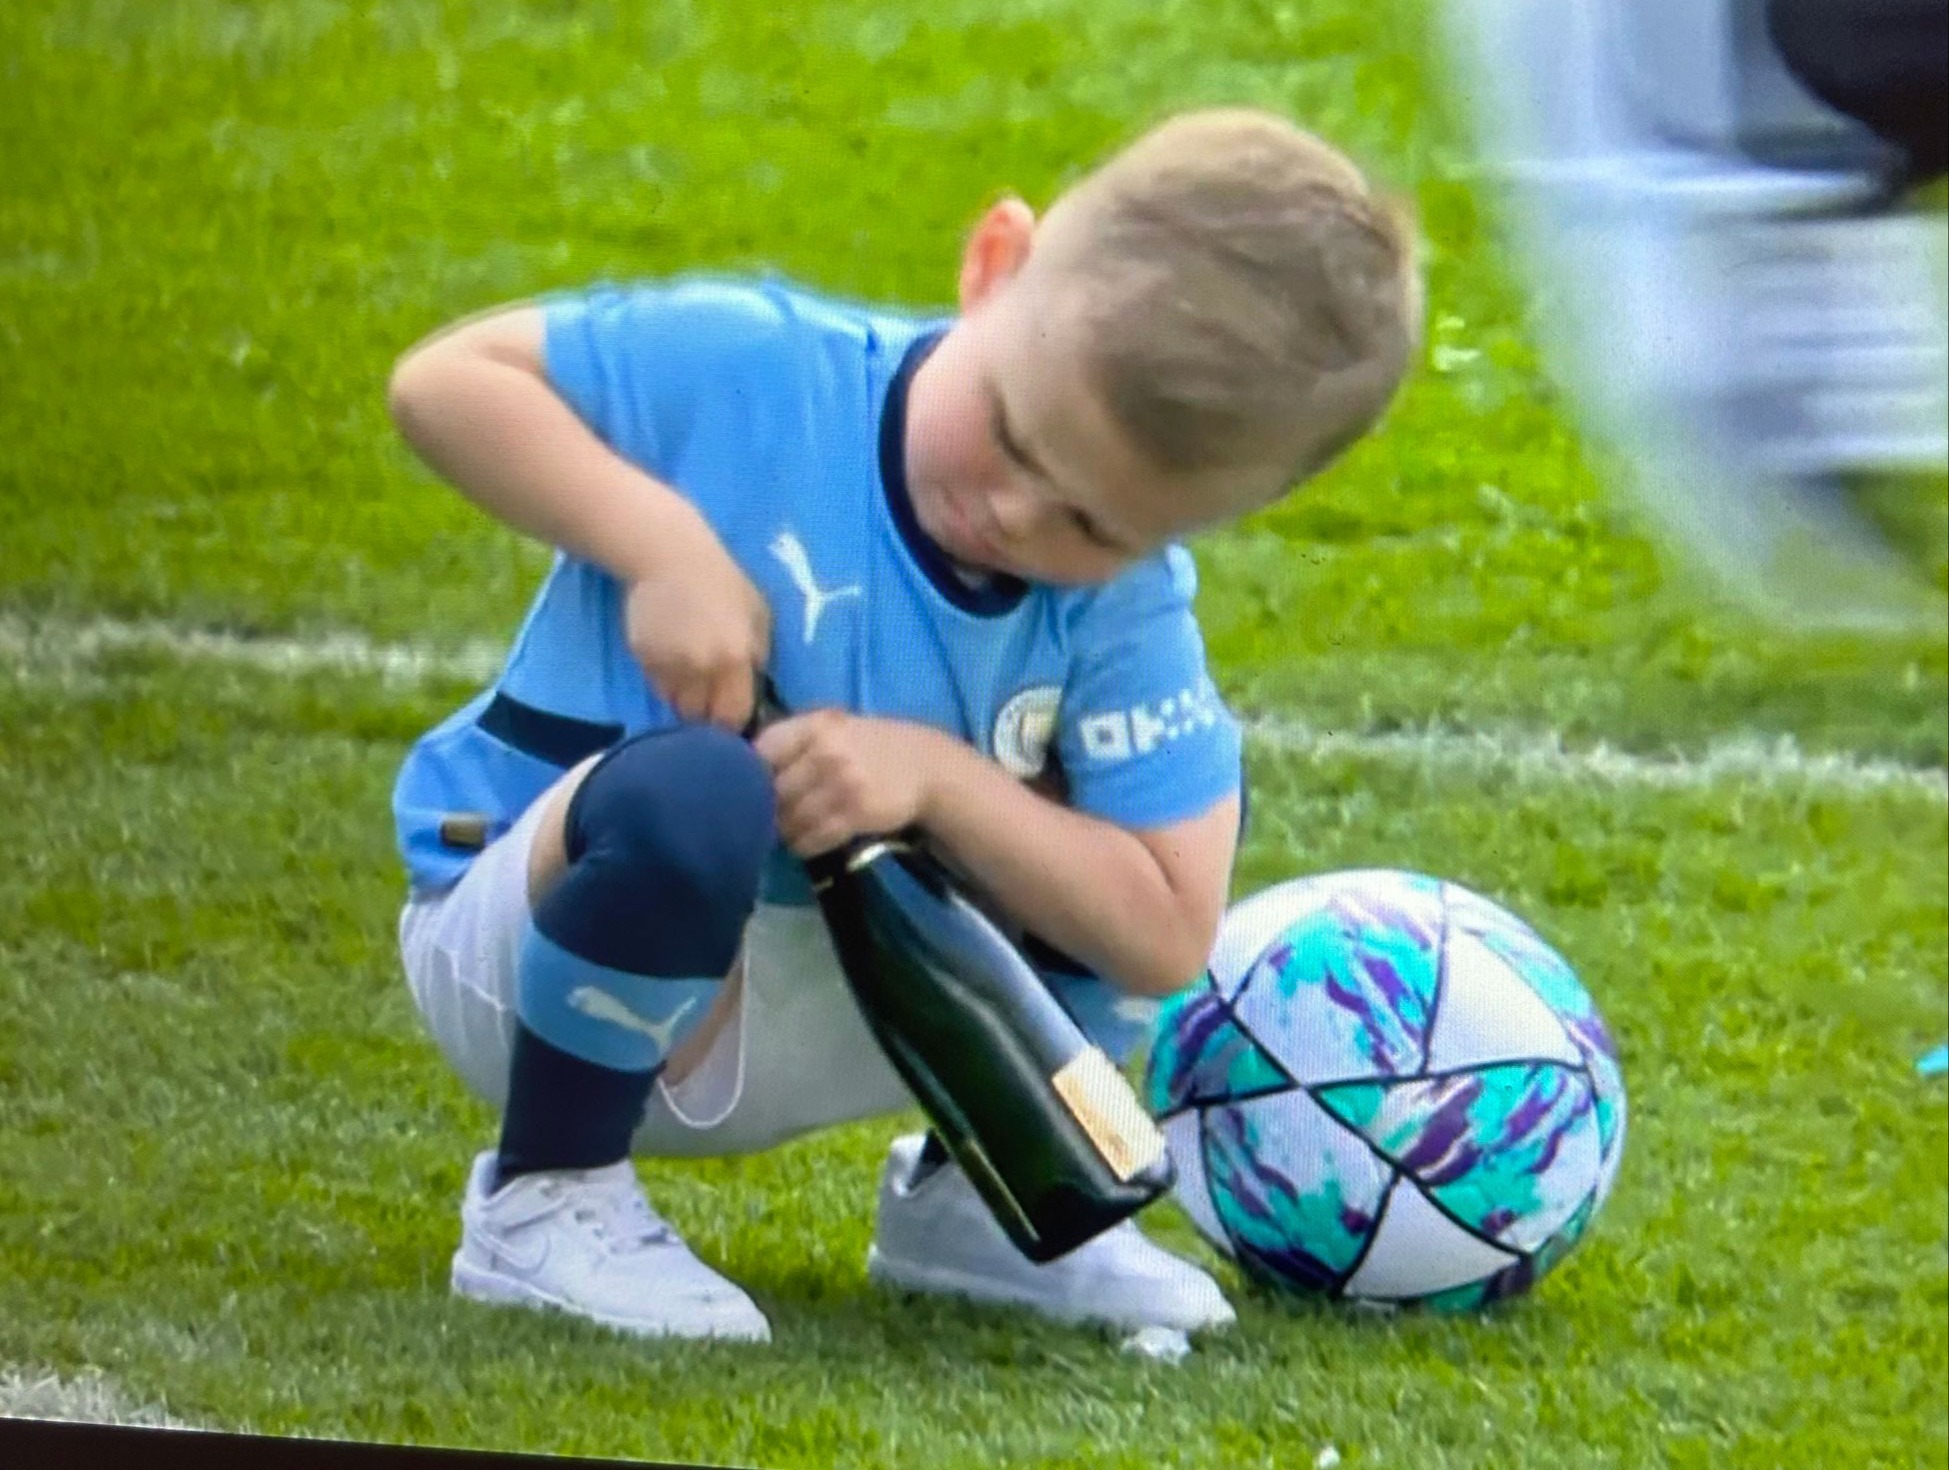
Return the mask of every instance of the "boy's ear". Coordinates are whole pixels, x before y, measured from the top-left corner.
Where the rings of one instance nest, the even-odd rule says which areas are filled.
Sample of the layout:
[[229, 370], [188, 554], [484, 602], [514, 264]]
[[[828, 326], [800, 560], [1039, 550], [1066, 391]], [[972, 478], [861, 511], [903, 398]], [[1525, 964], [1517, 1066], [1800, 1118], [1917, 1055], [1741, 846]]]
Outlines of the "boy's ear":
[[975, 226], [965, 246], [959, 279], [959, 300], [963, 314], [980, 305], [1020, 270], [1030, 254], [1036, 221], [1033, 211], [1021, 199], [1006, 197], [989, 206]]
[[1378, 197], [1380, 206], [1392, 224], [1402, 245], [1403, 257], [1402, 265], [1405, 305], [1405, 323], [1412, 348], [1418, 351], [1424, 346], [1426, 333], [1426, 281], [1424, 261], [1424, 239], [1415, 202], [1410, 196], [1382, 192]]

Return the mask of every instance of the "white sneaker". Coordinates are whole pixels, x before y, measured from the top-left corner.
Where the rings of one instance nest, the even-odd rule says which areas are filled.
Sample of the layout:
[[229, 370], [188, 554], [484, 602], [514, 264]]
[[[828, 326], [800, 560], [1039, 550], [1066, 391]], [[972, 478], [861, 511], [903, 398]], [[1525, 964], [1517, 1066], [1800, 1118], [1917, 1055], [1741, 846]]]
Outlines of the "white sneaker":
[[874, 1281], [905, 1291], [954, 1295], [981, 1302], [1021, 1306], [1065, 1322], [1097, 1322], [1132, 1330], [1155, 1326], [1190, 1332], [1230, 1325], [1236, 1315], [1214, 1280], [1201, 1269], [1152, 1243], [1128, 1220], [1052, 1262], [1036, 1265], [1016, 1249], [958, 1166], [945, 1163], [914, 1183], [923, 1138], [914, 1134], [894, 1141], [881, 1182], [875, 1238], [868, 1252], [867, 1272]]
[[700, 1262], [648, 1204], [629, 1160], [597, 1169], [540, 1172], [520, 1175], [489, 1195], [496, 1155], [491, 1149], [475, 1158], [462, 1207], [463, 1236], [452, 1262], [451, 1285], [455, 1293], [479, 1301], [556, 1309], [639, 1335], [769, 1341], [766, 1317], [742, 1290]]

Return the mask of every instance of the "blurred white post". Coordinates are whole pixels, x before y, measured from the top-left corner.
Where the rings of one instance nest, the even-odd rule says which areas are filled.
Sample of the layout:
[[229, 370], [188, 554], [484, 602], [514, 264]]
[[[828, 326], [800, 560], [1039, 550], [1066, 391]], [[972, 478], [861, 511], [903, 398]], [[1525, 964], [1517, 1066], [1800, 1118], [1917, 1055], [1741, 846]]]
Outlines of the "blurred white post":
[[1843, 477], [1858, 471], [1942, 470], [1949, 459], [1949, 351], [1944, 351], [1949, 243], [1943, 215], [1894, 208], [1895, 155], [1877, 137], [1812, 96], [1789, 73], [1764, 34], [1757, 0], [1448, 0], [1445, 16], [1451, 52], [1488, 160], [1505, 183], [1516, 247], [1534, 288], [1536, 327], [1549, 363], [1597, 432], [1624, 454], [1629, 489], [1660, 525], [1734, 588], [1779, 615], [1805, 622], [1875, 628], [1943, 618], [1941, 596], [1922, 587], [1850, 500]]

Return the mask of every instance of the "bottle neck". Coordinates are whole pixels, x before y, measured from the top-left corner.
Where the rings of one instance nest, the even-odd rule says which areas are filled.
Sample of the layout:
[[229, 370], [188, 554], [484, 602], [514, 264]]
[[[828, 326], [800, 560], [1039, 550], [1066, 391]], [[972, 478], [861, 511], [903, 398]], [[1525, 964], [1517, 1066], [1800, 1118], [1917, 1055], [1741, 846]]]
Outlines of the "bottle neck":
[[892, 836], [859, 836], [827, 852], [805, 860], [805, 866], [815, 892], [822, 890], [844, 876], [857, 873], [887, 858], [914, 854], [916, 849], [911, 842]]

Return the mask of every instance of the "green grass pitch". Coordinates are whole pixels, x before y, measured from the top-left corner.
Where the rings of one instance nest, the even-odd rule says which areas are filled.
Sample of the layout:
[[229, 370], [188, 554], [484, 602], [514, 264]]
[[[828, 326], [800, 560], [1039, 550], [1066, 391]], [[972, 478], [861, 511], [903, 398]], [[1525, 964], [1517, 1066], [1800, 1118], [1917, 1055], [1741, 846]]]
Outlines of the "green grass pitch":
[[[927, 4], [568, 0], [13, 0], [0, 11], [0, 798], [10, 835], [0, 885], [0, 1384], [56, 1374], [210, 1427], [774, 1466], [1310, 1466], [1329, 1444], [1351, 1466], [1915, 1466], [1949, 1461], [1949, 1134], [1942, 1087], [1912, 1069], [1949, 1026], [1944, 639], [1791, 638], [1715, 605], [1609, 503], [1548, 383], [1426, 51], [1427, 0], [940, 0]], [[325, 655], [339, 635], [450, 652], [510, 634], [544, 560], [415, 470], [384, 419], [384, 374], [404, 345], [462, 311], [594, 278], [758, 264], [865, 298], [945, 302], [962, 229], [1003, 186], [1039, 205], [1099, 151], [1174, 107], [1222, 100], [1277, 105], [1342, 143], [1416, 200], [1429, 246], [1433, 354], [1379, 437], [1303, 494], [1198, 547], [1209, 641], [1226, 692], [1259, 724], [1315, 733], [1252, 746], [1255, 822], [1238, 887], [1355, 864], [1415, 867], [1466, 882], [1527, 916], [1576, 963], [1620, 1036], [1634, 1113], [1622, 1180], [1588, 1242], [1527, 1301], [1469, 1320], [1288, 1310], [1242, 1291], [1240, 1327], [1175, 1368], [1120, 1356], [1106, 1337], [871, 1291], [862, 1268], [886, 1119], [741, 1160], [645, 1167], [653, 1200], [769, 1309], [777, 1340], [767, 1349], [636, 1344], [568, 1323], [456, 1304], [444, 1290], [464, 1166], [493, 1126], [421, 1037], [396, 966], [388, 785], [408, 741], [472, 689], [447, 663], [390, 675]], [[1202, 1251], [1168, 1209], [1157, 1231]]]

